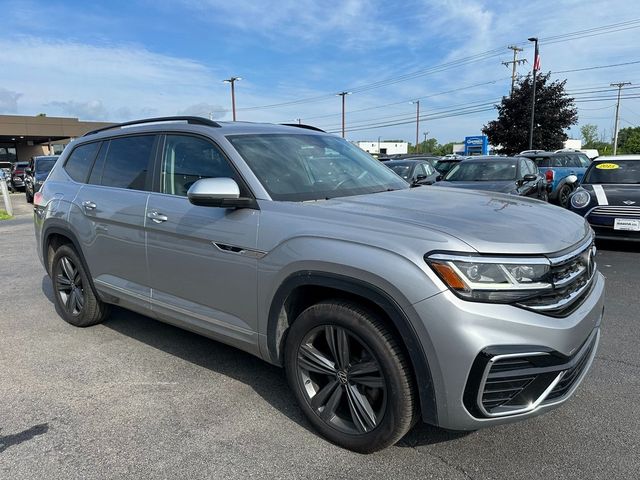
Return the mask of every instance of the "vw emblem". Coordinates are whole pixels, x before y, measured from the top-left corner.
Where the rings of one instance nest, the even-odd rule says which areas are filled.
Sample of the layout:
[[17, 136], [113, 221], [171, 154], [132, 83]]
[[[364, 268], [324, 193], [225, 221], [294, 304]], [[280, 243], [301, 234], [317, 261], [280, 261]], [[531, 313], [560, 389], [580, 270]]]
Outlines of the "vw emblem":
[[632, 205], [636, 203], [635, 201], [630, 200], [626, 200], [622, 202], [626, 205]]
[[348, 379], [346, 371], [342, 370], [339, 370], [336, 374], [338, 379], [340, 382], [340, 383], [344, 385], [347, 384]]

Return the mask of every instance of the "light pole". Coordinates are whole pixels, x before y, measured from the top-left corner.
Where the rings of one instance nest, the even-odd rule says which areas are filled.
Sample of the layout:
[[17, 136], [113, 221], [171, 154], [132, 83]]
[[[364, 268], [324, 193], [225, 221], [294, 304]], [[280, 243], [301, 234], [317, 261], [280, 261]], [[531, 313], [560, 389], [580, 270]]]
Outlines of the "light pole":
[[419, 146], [418, 148], [419, 140], [419, 120], [420, 102], [421, 101], [417, 100], [410, 103], [417, 105], [416, 106], [416, 136], [415, 153], [419, 153]]
[[378, 136], [378, 156], [380, 153], [380, 142], [381, 138], [382, 137]]
[[352, 92], [343, 91], [335, 95], [337, 96], [341, 96], [342, 98], [342, 138], [345, 138], [345, 99], [346, 95], [348, 95], [352, 93]]
[[613, 147], [613, 155], [615, 156], [617, 153], [618, 136], [619, 126], [619, 111], [621, 95], [621, 91], [623, 87], [627, 85], [631, 85], [631, 82], [620, 82], [618, 83], [611, 83], [610, 86], [619, 88], [618, 89], [615, 118], [614, 136]]
[[533, 142], [534, 122], [535, 114], [536, 92], [536, 73], [540, 66], [540, 63], [538, 47], [538, 37], [531, 37], [527, 39], [531, 42], [534, 42], [535, 47], [534, 52], [534, 59], [532, 69], [532, 91], [531, 114], [530, 120], [529, 141], [529, 150], [533, 149]]
[[232, 112], [232, 117], [233, 121], [236, 121], [235, 95], [235, 91], [234, 86], [235, 82], [240, 80], [243, 78], [239, 77], [231, 77], [228, 79], [223, 80], [224, 83], [229, 83], [231, 86], [231, 90]]

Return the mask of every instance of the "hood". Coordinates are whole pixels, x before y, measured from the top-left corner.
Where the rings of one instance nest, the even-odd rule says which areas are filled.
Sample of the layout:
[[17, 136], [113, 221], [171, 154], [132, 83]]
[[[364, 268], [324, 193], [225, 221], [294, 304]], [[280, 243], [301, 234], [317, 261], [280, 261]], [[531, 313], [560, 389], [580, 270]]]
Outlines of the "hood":
[[590, 233], [590, 228], [583, 218], [565, 209], [535, 200], [516, 196], [443, 187], [438, 188], [428, 187], [402, 190], [367, 195], [339, 198], [319, 202], [315, 205], [327, 212], [335, 212], [341, 221], [346, 221], [353, 225], [361, 225], [361, 229], [375, 229], [377, 219], [384, 223], [395, 222], [398, 227], [394, 233], [402, 238], [404, 225], [411, 230], [420, 227], [445, 233], [462, 241], [481, 253], [502, 254], [540, 254], [557, 252], [568, 248], [583, 240]]
[[447, 187], [467, 189], [505, 193], [509, 193], [517, 189], [516, 188], [515, 181], [487, 181], [465, 182], [459, 182], [439, 181], [435, 185]]
[[[635, 206], [640, 207], [640, 184], [601, 184], [599, 185], [595, 185], [601, 187], [608, 204], [616, 206], [619, 205]], [[594, 193], [594, 185], [590, 184], [582, 186], [592, 194]], [[636, 202], [633, 204], [628, 205], [624, 203], [625, 201], [630, 202]]]

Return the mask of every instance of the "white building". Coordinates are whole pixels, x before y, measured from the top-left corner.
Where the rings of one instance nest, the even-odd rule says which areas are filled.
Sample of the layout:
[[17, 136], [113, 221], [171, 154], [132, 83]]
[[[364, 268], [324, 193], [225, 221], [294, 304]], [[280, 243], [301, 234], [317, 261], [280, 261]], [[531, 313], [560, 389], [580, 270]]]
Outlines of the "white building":
[[370, 141], [358, 141], [354, 143], [363, 150], [371, 154], [391, 155], [398, 154], [404, 154], [408, 153], [408, 142]]

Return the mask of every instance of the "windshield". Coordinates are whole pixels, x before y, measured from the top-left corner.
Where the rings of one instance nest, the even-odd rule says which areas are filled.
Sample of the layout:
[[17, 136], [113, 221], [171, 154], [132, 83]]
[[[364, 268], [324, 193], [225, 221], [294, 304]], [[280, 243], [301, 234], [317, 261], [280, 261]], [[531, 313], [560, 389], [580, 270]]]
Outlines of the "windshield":
[[396, 174], [400, 176], [406, 180], [408, 180], [411, 172], [411, 166], [409, 165], [394, 165], [388, 167], [396, 173]]
[[227, 137], [274, 200], [295, 201], [315, 200], [356, 195], [408, 188], [410, 186], [381, 163], [357, 147], [337, 137], [322, 135], [290, 134], [253, 134], [249, 135], [232, 135]]
[[440, 173], [445, 174], [461, 161], [459, 160], [439, 160], [434, 166]]
[[516, 161], [498, 161], [493, 160], [489, 161], [476, 161], [462, 162], [457, 165], [448, 172], [444, 179], [446, 181], [500, 181], [515, 180], [517, 176]]
[[48, 173], [52, 169], [58, 157], [49, 157], [47, 158], [41, 158], [36, 160], [35, 165], [35, 170], [37, 174]]
[[614, 160], [610, 161], [595, 162], [585, 175], [582, 183], [587, 184], [640, 184], [640, 160], [631, 160], [617, 161]]

